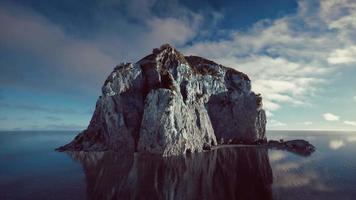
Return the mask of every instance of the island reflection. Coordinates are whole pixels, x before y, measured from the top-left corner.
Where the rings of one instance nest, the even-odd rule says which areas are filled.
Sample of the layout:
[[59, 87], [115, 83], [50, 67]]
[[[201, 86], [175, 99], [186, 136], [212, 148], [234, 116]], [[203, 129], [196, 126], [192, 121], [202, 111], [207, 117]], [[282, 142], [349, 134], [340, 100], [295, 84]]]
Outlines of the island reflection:
[[135, 154], [130, 156], [113, 152], [73, 152], [69, 153], [72, 158], [81, 163], [86, 177], [87, 193], [87, 199], [242, 199], [246, 200], [251, 199], [272, 199], [272, 192], [271, 187], [273, 180], [272, 170], [269, 161], [267, 149], [263, 148], [239, 147], [233, 148], [222, 148], [203, 153], [196, 153], [189, 156], [184, 156], [164, 158], [150, 155]]

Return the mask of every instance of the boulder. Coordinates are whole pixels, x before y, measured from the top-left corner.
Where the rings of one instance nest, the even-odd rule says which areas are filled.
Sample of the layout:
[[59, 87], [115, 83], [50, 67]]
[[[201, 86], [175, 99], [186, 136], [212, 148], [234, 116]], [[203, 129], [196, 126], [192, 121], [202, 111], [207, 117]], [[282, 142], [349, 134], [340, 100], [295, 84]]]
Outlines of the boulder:
[[286, 141], [282, 140], [278, 141], [274, 140], [269, 140], [268, 143], [267, 142], [269, 148], [273, 148], [285, 150], [295, 153], [299, 155], [308, 156], [312, 154], [315, 150], [315, 147], [307, 141], [300, 139], [296, 139], [298, 140], [292, 140]]

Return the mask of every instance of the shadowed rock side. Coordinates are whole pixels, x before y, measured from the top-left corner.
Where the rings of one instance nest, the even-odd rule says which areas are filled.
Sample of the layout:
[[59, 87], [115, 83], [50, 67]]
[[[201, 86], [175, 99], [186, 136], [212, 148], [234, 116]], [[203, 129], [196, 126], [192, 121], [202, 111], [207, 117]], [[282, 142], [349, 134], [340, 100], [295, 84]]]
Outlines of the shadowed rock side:
[[303, 156], [309, 156], [316, 150], [315, 146], [314, 146], [307, 141], [305, 140], [299, 139], [297, 140], [292, 140], [286, 141], [282, 140], [276, 141], [278, 140], [269, 140], [267, 144], [268, 147], [274, 149], [286, 150], [293, 153]]
[[251, 91], [251, 83], [247, 75], [230, 68], [225, 67], [203, 58], [195, 56], [184, 57], [180, 52], [168, 45], [164, 45], [159, 49], [154, 49], [152, 53], [134, 64], [128, 63], [117, 66], [107, 79], [102, 89], [102, 94], [97, 101], [96, 108], [89, 126], [70, 143], [58, 149], [62, 151], [71, 150], [99, 151], [108, 149], [118, 151], [132, 152], [136, 151], [154, 153], [166, 156], [183, 154], [187, 152], [200, 152], [205, 147], [217, 144], [217, 139], [227, 141], [231, 140], [249, 143], [266, 140], [265, 133], [266, 116], [262, 106], [262, 98]]
[[273, 180], [273, 176], [268, 157], [268, 150], [264, 148], [225, 148], [203, 153], [193, 154], [190, 156], [183, 156], [164, 158], [165, 157], [137, 154], [124, 157], [113, 152], [71, 152], [70, 155], [76, 160], [81, 162], [86, 178], [88, 199], [182, 199], [187, 200], [194, 199], [232, 199], [255, 200], [272, 199], [271, 185]]

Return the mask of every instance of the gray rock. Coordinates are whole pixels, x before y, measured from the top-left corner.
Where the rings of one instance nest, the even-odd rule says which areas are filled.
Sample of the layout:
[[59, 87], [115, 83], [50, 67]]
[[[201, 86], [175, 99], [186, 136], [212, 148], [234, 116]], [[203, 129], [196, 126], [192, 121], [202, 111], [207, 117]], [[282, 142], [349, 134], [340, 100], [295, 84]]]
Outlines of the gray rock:
[[217, 139], [227, 141], [237, 140], [249, 143], [266, 140], [265, 132], [266, 118], [262, 105], [262, 98], [251, 91], [251, 82], [247, 75], [230, 68], [225, 67], [214, 62], [197, 56], [185, 56], [169, 45], [164, 45], [136, 63], [123, 63], [116, 67], [106, 80], [102, 88], [102, 96], [97, 100], [96, 108], [88, 128], [81, 133], [70, 143], [57, 150], [74, 150], [99, 151], [108, 149], [118, 151], [138, 151], [159, 154], [166, 156], [183, 154], [187, 152], [203, 151], [204, 144], [217, 145]]
[[141, 127], [140, 136], [138, 144], [138, 151], [143, 152], [147, 152], [161, 154], [164, 156], [184, 154], [187, 150], [197, 152], [202, 150], [204, 143], [209, 143], [216, 144], [216, 138], [207, 113], [203, 106], [200, 104], [195, 103], [191, 104], [185, 104], [181, 95], [172, 90], [159, 88], [161, 89], [153, 90], [147, 96]]
[[311, 144], [308, 141], [300, 139], [296, 139], [298, 140], [292, 140], [286, 141], [282, 140], [278, 141], [274, 140], [269, 140], [267, 144], [269, 148], [273, 148], [285, 150], [292, 152], [296, 154], [304, 156], [308, 156], [312, 154], [315, 150], [316, 148]]

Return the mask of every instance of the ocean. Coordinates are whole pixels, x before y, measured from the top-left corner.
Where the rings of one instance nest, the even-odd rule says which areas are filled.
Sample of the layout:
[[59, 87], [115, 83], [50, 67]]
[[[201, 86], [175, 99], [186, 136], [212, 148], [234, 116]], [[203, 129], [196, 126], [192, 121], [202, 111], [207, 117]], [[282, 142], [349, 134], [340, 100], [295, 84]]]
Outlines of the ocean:
[[316, 147], [316, 151], [308, 157], [282, 150], [275, 150], [257, 147], [238, 147], [220, 148], [209, 152], [166, 158], [138, 154], [128, 155], [123, 152], [77, 152], [73, 153], [57, 152], [54, 149], [72, 140], [78, 132], [74, 131], [2, 131], [0, 135], [0, 200], [33, 199], [174, 199], [302, 199], [324, 200], [333, 199], [356, 199], [356, 132], [286, 131], [268, 131], [266, 136], [270, 139], [306, 139]]

